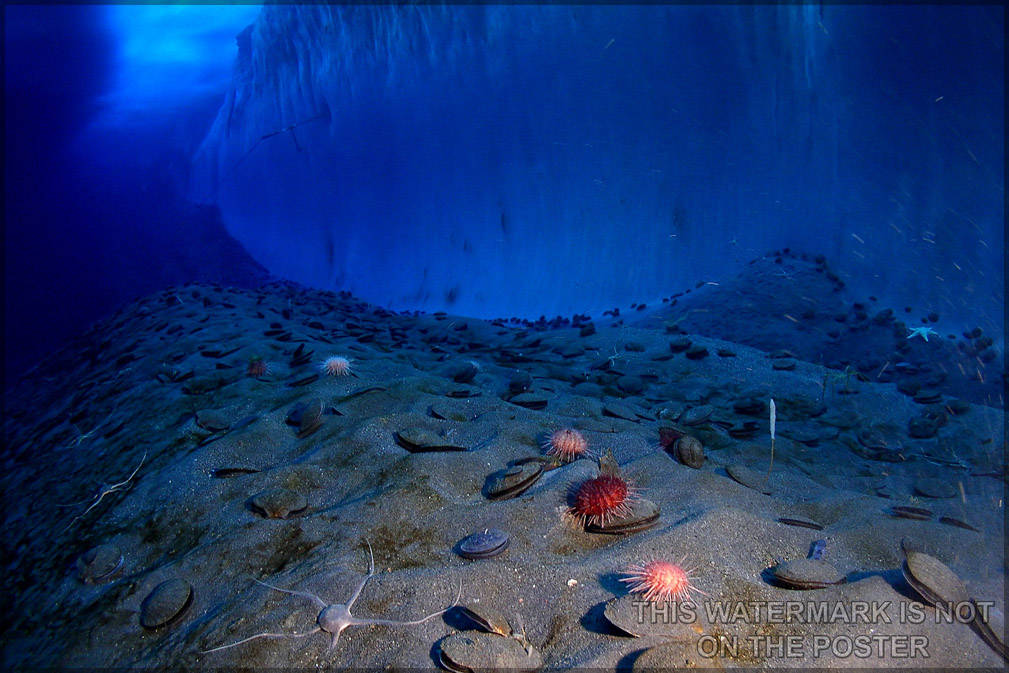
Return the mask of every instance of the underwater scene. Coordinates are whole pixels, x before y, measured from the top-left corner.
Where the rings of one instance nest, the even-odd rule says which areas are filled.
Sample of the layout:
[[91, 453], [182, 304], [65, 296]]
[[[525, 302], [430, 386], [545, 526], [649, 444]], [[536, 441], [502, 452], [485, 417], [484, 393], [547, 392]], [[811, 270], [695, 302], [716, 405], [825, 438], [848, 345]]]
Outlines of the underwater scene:
[[5, 108], [3, 466], [3, 669], [592, 671], [829, 669], [1002, 670], [1006, 667], [1005, 29], [1002, 5], [424, 3], [4, 6]]

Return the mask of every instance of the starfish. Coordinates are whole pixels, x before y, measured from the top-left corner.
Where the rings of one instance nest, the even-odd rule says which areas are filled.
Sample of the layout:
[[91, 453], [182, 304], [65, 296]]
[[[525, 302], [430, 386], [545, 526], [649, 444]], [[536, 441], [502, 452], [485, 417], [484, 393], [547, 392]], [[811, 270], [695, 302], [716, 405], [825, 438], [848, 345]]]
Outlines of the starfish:
[[461, 580], [456, 598], [452, 605], [419, 619], [410, 621], [398, 621], [382, 619], [358, 618], [351, 614], [351, 608], [359, 597], [369, 579], [375, 574], [372, 549], [369, 541], [369, 572], [358, 584], [346, 604], [327, 604], [323, 599], [312, 593], [305, 591], [294, 591], [280, 588], [255, 579], [255, 581], [267, 587], [287, 594], [304, 597], [315, 603], [322, 611], [318, 614], [316, 628], [302, 633], [260, 633], [230, 644], [202, 651], [203, 654], [223, 650], [260, 638], [275, 638], [284, 637], [301, 638], [320, 632], [331, 634], [330, 651], [336, 646], [343, 630], [352, 626], [384, 625], [389, 626], [403, 626], [418, 625], [443, 614], [458, 604], [462, 588]]
[[927, 343], [929, 334], [937, 336], [939, 335], [932, 327], [917, 327], [915, 328], [910, 328], [907, 338], [908, 339], [918, 336], [925, 340]]

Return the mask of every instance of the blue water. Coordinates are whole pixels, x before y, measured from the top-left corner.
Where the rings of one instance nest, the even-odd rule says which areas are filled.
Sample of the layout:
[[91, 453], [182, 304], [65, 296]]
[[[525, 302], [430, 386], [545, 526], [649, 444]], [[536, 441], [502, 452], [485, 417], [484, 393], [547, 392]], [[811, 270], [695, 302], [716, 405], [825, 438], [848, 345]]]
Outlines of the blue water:
[[73, 335], [134, 297], [194, 279], [252, 286], [268, 274], [327, 289], [341, 289], [394, 309], [444, 310], [484, 317], [591, 313], [661, 298], [703, 282], [726, 281], [756, 258], [782, 246], [826, 256], [855, 298], [924, 316], [935, 312], [949, 335], [981, 327], [1000, 348], [1004, 338], [1003, 10], [999, 7], [504, 6], [378, 7], [354, 5], [294, 7], [6, 7], [6, 364], [11, 374], [23, 371]]

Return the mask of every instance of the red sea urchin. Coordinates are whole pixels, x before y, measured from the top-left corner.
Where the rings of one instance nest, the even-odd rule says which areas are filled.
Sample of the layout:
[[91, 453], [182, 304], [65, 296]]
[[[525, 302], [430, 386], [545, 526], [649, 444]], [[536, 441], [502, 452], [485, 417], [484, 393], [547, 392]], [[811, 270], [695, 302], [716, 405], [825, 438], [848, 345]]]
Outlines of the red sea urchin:
[[613, 474], [601, 474], [600, 476], [587, 480], [572, 489], [571, 499], [572, 503], [566, 513], [569, 518], [582, 526], [589, 525], [605, 527], [611, 520], [627, 516], [631, 513], [631, 504], [636, 496], [634, 489], [621, 477]]

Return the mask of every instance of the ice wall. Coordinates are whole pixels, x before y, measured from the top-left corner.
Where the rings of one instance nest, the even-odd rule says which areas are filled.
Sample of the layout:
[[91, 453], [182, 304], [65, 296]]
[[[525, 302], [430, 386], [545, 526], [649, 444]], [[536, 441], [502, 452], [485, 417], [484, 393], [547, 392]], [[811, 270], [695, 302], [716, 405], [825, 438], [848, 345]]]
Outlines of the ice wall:
[[311, 285], [343, 289], [394, 308], [444, 309], [482, 316], [571, 313], [657, 299], [702, 280], [718, 280], [769, 249], [787, 246], [825, 253], [856, 292], [1000, 332], [1003, 301], [1003, 15], [999, 8], [797, 6], [268, 6], [241, 36], [233, 86], [196, 159], [195, 197], [219, 204], [230, 231], [271, 271]]

